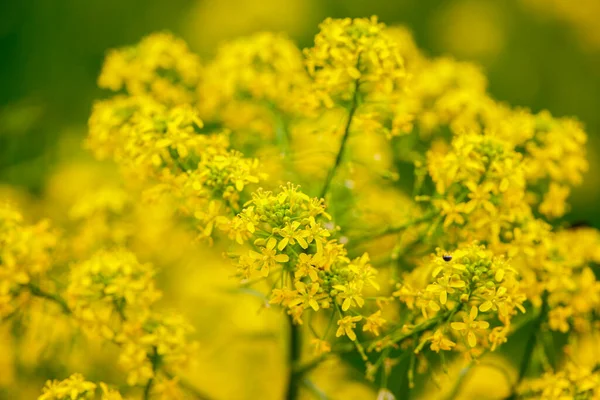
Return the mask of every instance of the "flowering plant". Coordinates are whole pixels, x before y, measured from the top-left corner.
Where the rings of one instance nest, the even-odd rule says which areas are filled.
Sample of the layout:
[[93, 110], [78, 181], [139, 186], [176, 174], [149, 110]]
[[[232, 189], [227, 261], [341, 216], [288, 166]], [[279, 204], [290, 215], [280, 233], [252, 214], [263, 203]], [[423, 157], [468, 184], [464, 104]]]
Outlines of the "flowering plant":
[[212, 60], [202, 61], [184, 43], [167, 32], [150, 35], [136, 45], [108, 53], [98, 85], [115, 93], [93, 105], [85, 147], [97, 158], [118, 164], [124, 184], [81, 198], [72, 208], [69, 223], [55, 229], [46, 221], [30, 225], [12, 205], [0, 208], [0, 317], [9, 323], [11, 316], [39, 307], [40, 299], [56, 306], [53, 312], [65, 315], [73, 329], [118, 349], [117, 364], [126, 378], [122, 387], [86, 380], [79, 372], [64, 380], [49, 381], [38, 399], [122, 399], [216, 398], [212, 391], [186, 379], [186, 372], [203, 340], [191, 340], [194, 330], [182, 315], [161, 310], [157, 269], [136, 254], [140, 233], [163, 227], [156, 237], [167, 235], [173, 224], [194, 235], [193, 247], [224, 253], [239, 288], [260, 297], [262, 306], [286, 317], [288, 366], [278, 398], [294, 399], [314, 386], [307, 377], [323, 363], [359, 358], [365, 378], [378, 392], [378, 399], [406, 398], [408, 390], [422, 390], [423, 379], [464, 360], [467, 366], [448, 388], [450, 399], [469, 383], [463, 379], [493, 352], [502, 354], [515, 337], [524, 344], [508, 378], [507, 398], [600, 398], [599, 359], [591, 367], [579, 362], [573, 348], [599, 328], [600, 288], [595, 267], [600, 261], [600, 232], [588, 227], [568, 227], [557, 221], [569, 210], [568, 196], [587, 168], [584, 130], [576, 120], [513, 108], [488, 96], [485, 78], [477, 67], [447, 58], [428, 58], [419, 51], [406, 30], [387, 26], [372, 19], [325, 19], [311, 47], [302, 51], [284, 35], [261, 33], [224, 44]]

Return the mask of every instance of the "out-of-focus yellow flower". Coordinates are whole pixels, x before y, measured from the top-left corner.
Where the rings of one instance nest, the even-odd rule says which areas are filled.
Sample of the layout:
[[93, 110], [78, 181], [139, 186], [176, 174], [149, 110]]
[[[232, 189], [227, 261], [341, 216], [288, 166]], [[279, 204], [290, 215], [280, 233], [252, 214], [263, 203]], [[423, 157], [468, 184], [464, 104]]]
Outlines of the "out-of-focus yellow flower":
[[574, 31], [578, 38], [579, 44], [585, 49], [591, 52], [597, 51], [600, 47], [600, 30], [597, 25], [595, 17], [600, 13], [600, 4], [594, 0], [589, 0], [579, 1], [576, 5], [572, 3], [559, 0], [520, 0], [524, 7], [542, 16], [553, 18], [566, 24]]
[[544, 374], [541, 378], [533, 379], [524, 382], [519, 388], [519, 394], [523, 399], [538, 398], [552, 400], [556, 400], [572, 398], [581, 398], [596, 399], [600, 394], [600, 373], [593, 371], [588, 368], [569, 362], [561, 370]]
[[11, 205], [4, 203], [0, 203], [0, 318], [4, 318], [14, 312], [25, 299], [25, 294], [31, 290], [30, 284], [39, 285], [41, 280], [45, 279], [45, 275], [53, 266], [52, 254], [57, 244], [57, 236], [51, 229], [48, 221], [42, 221], [34, 225], [26, 224], [21, 214]]
[[462, 0], [445, 4], [432, 20], [432, 27], [437, 43], [444, 51], [449, 52], [463, 58], [475, 59], [482, 62], [486, 62], [495, 57], [502, 51], [505, 45], [508, 26], [504, 8], [498, 4], [491, 2], [481, 2], [470, 0]]
[[43, 394], [37, 400], [65, 400], [93, 398], [97, 385], [91, 382], [85, 380], [81, 374], [73, 374], [72, 376], [62, 381], [48, 381], [43, 390]]
[[115, 91], [125, 88], [131, 95], [149, 95], [161, 102], [169, 104], [179, 104], [188, 103], [193, 100], [193, 93], [200, 77], [201, 69], [199, 58], [189, 50], [186, 43], [168, 33], [156, 33], [145, 38], [138, 45], [108, 52], [106, 59], [98, 81], [99, 86]]
[[379, 336], [381, 327], [386, 323], [385, 319], [381, 317], [381, 310], [378, 311], [371, 315], [366, 318], [365, 324], [363, 327], [363, 331], [368, 331], [372, 332], [375, 336]]
[[242, 0], [223, 0], [219, 1], [195, 1], [193, 6], [188, 10], [185, 22], [186, 36], [193, 47], [199, 49], [204, 53], [213, 51], [218, 44], [231, 39], [261, 31], [286, 32], [296, 37], [305, 33], [307, 24], [312, 26], [319, 21], [322, 4], [314, 1], [294, 0], [289, 0], [284, 3], [274, 0], [263, 0], [259, 5]]

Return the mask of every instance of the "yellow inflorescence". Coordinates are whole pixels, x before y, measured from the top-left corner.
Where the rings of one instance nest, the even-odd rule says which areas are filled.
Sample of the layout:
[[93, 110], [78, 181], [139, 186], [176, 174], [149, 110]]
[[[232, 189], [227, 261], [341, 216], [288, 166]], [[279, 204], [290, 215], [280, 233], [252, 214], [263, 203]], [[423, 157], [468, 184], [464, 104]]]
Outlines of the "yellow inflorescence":
[[597, 399], [600, 395], [600, 373], [584, 367], [580, 367], [572, 363], [568, 363], [563, 369], [554, 373], [546, 373], [540, 378], [530, 380], [523, 383], [519, 390], [520, 398], [527, 399], [546, 399], [550, 400], [573, 399]]
[[[302, 317], [307, 308], [315, 311], [336, 307], [340, 317], [339, 324], [351, 317], [341, 317], [352, 308], [359, 308], [364, 305], [363, 292], [365, 285], [377, 286], [375, 279], [375, 270], [370, 266], [367, 254], [353, 260], [348, 258], [346, 248], [334, 239], [330, 239], [331, 233], [325, 226], [326, 221], [330, 219], [321, 200], [310, 198], [293, 185], [289, 184], [276, 193], [257, 191], [245, 209], [232, 221], [229, 235], [241, 244], [247, 241], [252, 243], [255, 249], [239, 255], [237, 265], [238, 273], [244, 282], [259, 276], [272, 279], [276, 283], [271, 295], [270, 304], [282, 304], [299, 324], [303, 322]], [[356, 337], [350, 328], [338, 332], [345, 332], [351, 339]], [[353, 317], [353, 321], [361, 320]]]
[[114, 91], [125, 89], [133, 96], [148, 95], [165, 104], [187, 104], [193, 100], [195, 89], [198, 84], [201, 74], [201, 66], [198, 56], [191, 52], [184, 41], [168, 33], [158, 33], [149, 36], [144, 39], [136, 46], [111, 51], [107, 55], [104, 67], [98, 80], [99, 86]]
[[230, 149], [227, 134], [222, 132], [200, 134], [203, 123], [189, 104], [171, 107], [161, 104], [148, 97], [118, 96], [113, 99], [97, 103], [90, 119], [90, 134], [86, 143], [98, 158], [111, 158], [124, 167], [126, 172], [155, 184], [146, 189], [150, 198], [170, 196], [185, 214], [195, 216], [198, 221], [200, 237], [210, 238], [215, 217], [228, 213], [219, 210], [220, 205], [224, 203], [235, 210], [239, 209], [240, 194], [248, 184], [257, 183], [263, 175], [258, 169], [258, 160], [244, 158], [239, 152]]
[[145, 383], [154, 377], [157, 364], [171, 368], [182, 365], [188, 360], [190, 345], [185, 337], [193, 330], [181, 317], [173, 315], [162, 315], [154, 311], [154, 304], [162, 294], [155, 288], [153, 279], [154, 271], [150, 265], [140, 263], [132, 253], [124, 250], [114, 250], [109, 252], [101, 251], [85, 262], [72, 268], [67, 295], [68, 303], [74, 315], [87, 330], [119, 345], [121, 349], [119, 364], [128, 372], [127, 383], [132, 386]]
[[95, 395], [98, 385], [101, 390], [100, 400], [123, 400], [122, 396], [117, 390], [110, 388], [104, 383], [97, 385], [93, 382], [85, 381], [84, 377], [80, 374], [74, 374], [67, 379], [60, 381], [55, 380], [47, 382], [42, 395], [38, 397], [38, 400], [62, 400], [93, 399], [97, 398]]
[[424, 340], [430, 342], [431, 349], [437, 352], [441, 350], [466, 349], [476, 354], [487, 348], [494, 348], [506, 341], [506, 336], [510, 331], [511, 319], [519, 312], [525, 312], [523, 305], [526, 298], [519, 286], [517, 273], [504, 259], [494, 257], [490, 251], [479, 245], [472, 244], [454, 251], [452, 260], [446, 262], [439, 254], [433, 257], [430, 264], [421, 268], [430, 270], [430, 277], [423, 281], [415, 277], [407, 277], [406, 282], [401, 284], [395, 294], [415, 315], [416, 326], [408, 329], [420, 329], [418, 324], [427, 323], [428, 327], [435, 330], [430, 336], [425, 335]]
[[372, 95], [376, 97], [378, 94], [389, 95], [398, 90], [402, 91], [406, 75], [404, 68], [402, 56], [396, 43], [386, 32], [386, 25], [379, 23], [375, 17], [369, 19], [327, 19], [320, 26], [320, 32], [315, 36], [315, 47], [305, 50], [307, 68], [314, 82], [315, 89], [326, 106], [332, 106], [334, 101], [339, 100], [349, 101], [358, 92]]
[[304, 68], [302, 54], [295, 44], [283, 34], [264, 32], [246, 38], [242, 38], [225, 44], [219, 48], [214, 60], [208, 64], [202, 74], [203, 78], [198, 90], [199, 108], [203, 116], [221, 119], [239, 118], [239, 107], [252, 107], [271, 106], [287, 112], [301, 111], [299, 105], [308, 100], [290, 94], [296, 91], [305, 96], [311, 94], [304, 89], [309, 82], [308, 76]]
[[24, 222], [21, 214], [15, 207], [8, 204], [0, 204], [0, 318], [6, 317], [17, 311], [24, 301], [31, 285], [39, 285], [52, 266], [53, 261], [52, 254], [57, 245], [58, 236], [50, 228], [48, 221], [44, 221], [31, 225]]

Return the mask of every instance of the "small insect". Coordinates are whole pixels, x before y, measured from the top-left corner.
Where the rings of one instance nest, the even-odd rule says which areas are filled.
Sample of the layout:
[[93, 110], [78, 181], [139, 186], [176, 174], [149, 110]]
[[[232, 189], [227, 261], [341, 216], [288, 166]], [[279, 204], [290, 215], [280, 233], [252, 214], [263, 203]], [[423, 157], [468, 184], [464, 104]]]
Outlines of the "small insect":
[[442, 257], [444, 261], [448, 262], [452, 260], [452, 255], [446, 254], [445, 253]]

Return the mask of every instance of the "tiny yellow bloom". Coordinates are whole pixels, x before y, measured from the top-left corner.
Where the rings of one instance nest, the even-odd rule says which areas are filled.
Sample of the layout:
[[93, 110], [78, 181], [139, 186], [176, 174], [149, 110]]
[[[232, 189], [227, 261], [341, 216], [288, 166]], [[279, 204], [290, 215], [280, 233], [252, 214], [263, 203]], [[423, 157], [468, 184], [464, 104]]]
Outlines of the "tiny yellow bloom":
[[352, 341], [356, 340], [356, 335], [353, 330], [356, 326], [356, 322], [360, 321], [362, 318], [362, 316], [356, 316], [352, 317], [350, 316], [346, 316], [341, 319], [337, 321], [338, 327], [336, 334], [336, 337], [341, 337], [339, 336], [346, 335]]

